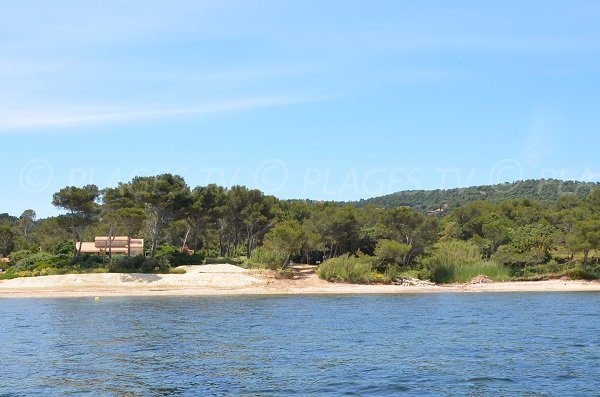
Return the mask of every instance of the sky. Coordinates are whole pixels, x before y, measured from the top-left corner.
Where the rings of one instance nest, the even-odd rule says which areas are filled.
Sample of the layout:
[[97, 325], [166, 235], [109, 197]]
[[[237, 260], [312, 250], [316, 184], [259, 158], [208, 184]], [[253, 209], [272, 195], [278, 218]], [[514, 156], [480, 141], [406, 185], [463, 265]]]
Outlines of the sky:
[[65, 186], [95, 184], [102, 188], [128, 181], [136, 175], [181, 174], [191, 187], [215, 183], [226, 186], [243, 185], [283, 198], [347, 201], [411, 189], [443, 189], [537, 178], [600, 181], [598, 154], [600, 132], [600, 1], [455, 1], [253, 0], [33, 1], [6, 2], [0, 11], [0, 211], [16, 215], [31, 207], [41, 218], [59, 213], [51, 204], [52, 194]]

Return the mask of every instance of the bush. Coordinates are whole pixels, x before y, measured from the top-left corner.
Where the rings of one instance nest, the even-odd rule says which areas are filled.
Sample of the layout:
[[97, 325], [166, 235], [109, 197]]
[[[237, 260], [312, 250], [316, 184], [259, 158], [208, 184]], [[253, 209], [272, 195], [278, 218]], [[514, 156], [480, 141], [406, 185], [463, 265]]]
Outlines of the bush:
[[538, 265], [548, 261], [548, 255], [542, 251], [533, 249], [524, 252], [520, 252], [510, 245], [503, 245], [491, 256], [492, 260], [496, 261], [515, 268]]
[[483, 275], [494, 281], [506, 281], [510, 279], [510, 270], [502, 264], [487, 260], [481, 260], [474, 263], [454, 264], [439, 264], [434, 266], [431, 270], [431, 280], [437, 283], [465, 283], [469, 282], [474, 278], [480, 275]]
[[18, 251], [16, 256], [13, 256], [13, 260], [10, 267], [16, 272], [25, 271], [30, 271], [53, 267], [56, 268], [64, 268], [69, 267], [70, 264], [66, 257], [54, 255], [44, 252], [33, 253], [29, 251]]
[[173, 253], [167, 256], [166, 257], [171, 265], [175, 267], [179, 266], [200, 265], [204, 263], [204, 255], [201, 253], [196, 253], [189, 255], [184, 253], [178, 252], [177, 253]]
[[392, 240], [380, 240], [377, 244], [375, 250], [375, 256], [377, 257], [378, 261], [376, 269], [380, 271], [384, 271], [389, 267], [395, 267], [402, 264], [405, 260], [406, 257], [411, 250], [413, 246]]
[[57, 255], [73, 255], [74, 248], [73, 244], [75, 244], [71, 241], [65, 241], [61, 243], [60, 243], [54, 248], [53, 253]]
[[243, 264], [243, 261], [237, 258], [219, 257], [207, 257], [205, 260], [205, 264], [229, 264], [236, 265], [238, 266]]
[[328, 259], [320, 265], [318, 272], [318, 276], [322, 279], [332, 282], [339, 281], [353, 283], [367, 283], [372, 281], [372, 258], [363, 255], [357, 256], [347, 254], [337, 258]]
[[436, 264], [432, 266], [430, 270], [431, 276], [431, 280], [436, 283], [440, 283], [445, 284], [454, 282], [454, 273], [455, 267], [451, 264], [445, 264], [439, 263], [441, 264]]
[[34, 252], [27, 250], [19, 250], [21, 251], [16, 251], [12, 253], [10, 257], [11, 261], [10, 264], [13, 265], [29, 257], [34, 255]]
[[272, 270], [277, 270], [281, 269], [286, 259], [286, 254], [280, 251], [267, 248], [263, 246], [255, 249], [252, 253], [251, 259], [253, 263], [261, 264], [268, 268]]
[[82, 269], [91, 269], [103, 267], [105, 266], [105, 261], [109, 259], [100, 256], [85, 255], [78, 257], [72, 257], [69, 263], [73, 266], [77, 266]]
[[497, 262], [486, 260], [482, 260], [478, 246], [471, 242], [467, 242], [459, 240], [451, 240], [435, 244], [434, 249], [431, 256], [424, 261], [430, 272], [431, 280], [437, 283], [465, 283], [470, 281], [475, 277], [479, 275], [484, 275], [495, 281], [507, 281], [510, 277], [510, 269]]
[[157, 247], [155, 258], [159, 258], [180, 253], [180, 251], [177, 247], [166, 245], [162, 245]]
[[580, 268], [575, 268], [577, 269], [572, 269], [565, 272], [565, 275], [569, 277], [570, 279], [575, 280], [596, 280], [600, 278], [600, 275]]
[[459, 240], [442, 241], [434, 245], [433, 251], [431, 256], [425, 260], [425, 263], [431, 267], [439, 265], [456, 264], [466, 265], [467, 264], [471, 264], [481, 260], [481, 256], [478, 246], [471, 242], [467, 242]]
[[148, 258], [141, 256], [137, 256], [133, 257], [121, 257], [113, 258], [113, 261], [107, 266], [110, 273], [152, 273], [156, 272], [165, 273], [169, 272], [170, 268], [170, 264], [166, 258]]

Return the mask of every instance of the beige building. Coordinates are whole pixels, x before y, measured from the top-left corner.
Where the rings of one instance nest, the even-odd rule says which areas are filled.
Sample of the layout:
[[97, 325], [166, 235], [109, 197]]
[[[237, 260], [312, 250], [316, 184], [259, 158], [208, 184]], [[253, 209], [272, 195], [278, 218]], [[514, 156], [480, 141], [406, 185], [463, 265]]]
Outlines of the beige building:
[[[108, 254], [110, 250], [113, 255], [127, 255], [129, 251], [128, 242], [128, 236], [116, 236], [112, 238], [112, 247], [110, 248], [109, 237], [96, 237], [94, 242], [81, 242], [81, 254], [88, 255], [101, 255]], [[144, 239], [131, 239], [131, 256], [144, 255]], [[77, 242], [76, 248], [79, 248], [79, 242]]]

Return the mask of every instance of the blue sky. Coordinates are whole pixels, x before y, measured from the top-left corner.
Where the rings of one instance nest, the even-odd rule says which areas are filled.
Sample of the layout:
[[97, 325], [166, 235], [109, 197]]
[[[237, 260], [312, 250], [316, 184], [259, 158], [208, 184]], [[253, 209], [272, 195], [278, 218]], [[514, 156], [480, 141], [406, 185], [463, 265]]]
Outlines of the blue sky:
[[215, 183], [224, 185], [243, 184], [285, 198], [356, 200], [407, 189], [447, 188], [544, 177], [599, 181], [598, 145], [600, 141], [600, 5], [598, 1], [500, 1], [323, 1], [61, 1], [12, 1], [0, 10], [0, 144], [1, 150], [0, 211], [17, 215], [31, 207], [42, 217], [58, 213], [50, 204], [52, 193], [65, 186], [94, 183], [103, 188], [137, 176], [169, 172], [183, 175], [191, 186]]

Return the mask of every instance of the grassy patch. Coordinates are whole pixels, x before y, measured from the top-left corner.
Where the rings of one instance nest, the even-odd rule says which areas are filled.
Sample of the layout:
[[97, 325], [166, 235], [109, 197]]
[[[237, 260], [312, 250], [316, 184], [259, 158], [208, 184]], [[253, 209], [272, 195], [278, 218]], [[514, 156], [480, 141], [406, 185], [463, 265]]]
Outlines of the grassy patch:
[[469, 282], [475, 277], [479, 275], [484, 275], [494, 281], [508, 281], [511, 277], [510, 270], [502, 264], [487, 260], [481, 260], [473, 263], [453, 264], [435, 264], [431, 270], [432, 281], [439, 283], [465, 283]]

